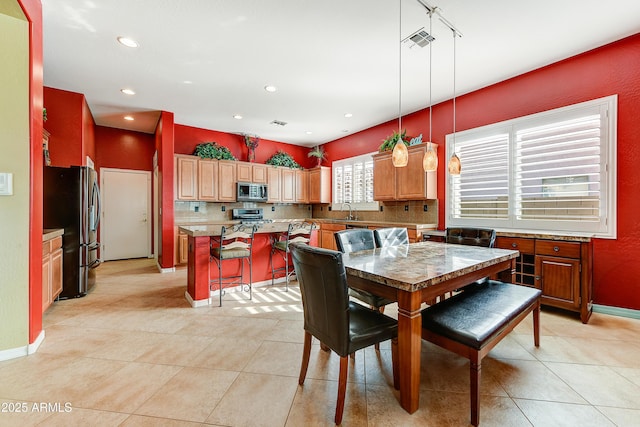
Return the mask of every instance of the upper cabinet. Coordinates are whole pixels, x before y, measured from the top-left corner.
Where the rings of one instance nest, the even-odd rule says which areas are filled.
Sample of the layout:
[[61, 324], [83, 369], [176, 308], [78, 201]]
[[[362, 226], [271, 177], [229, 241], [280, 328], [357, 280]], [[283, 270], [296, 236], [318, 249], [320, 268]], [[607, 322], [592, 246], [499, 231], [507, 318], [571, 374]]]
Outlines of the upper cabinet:
[[318, 167], [309, 170], [309, 203], [331, 203], [331, 167]]
[[[374, 166], [374, 200], [384, 201], [391, 200], [421, 200], [437, 198], [437, 172], [423, 172], [422, 160], [427, 149], [427, 143], [408, 147], [409, 157], [407, 167], [394, 167], [391, 158], [391, 152], [378, 153], [373, 156]], [[437, 151], [437, 144], [432, 145]]]
[[181, 155], [175, 155], [174, 159], [175, 173], [175, 196], [177, 200], [193, 201], [198, 199], [198, 187], [197, 183], [198, 173], [198, 162], [199, 158], [195, 156]]
[[219, 172], [218, 161], [210, 159], [199, 159], [198, 164], [198, 199], [204, 201], [218, 201]]
[[228, 160], [220, 160], [218, 164], [219, 170], [218, 200], [221, 202], [236, 202], [236, 184], [237, 180], [236, 173], [236, 162]]
[[309, 170], [295, 170], [295, 203], [302, 203], [306, 204], [309, 203]]
[[237, 201], [236, 190], [236, 182], [245, 182], [262, 183], [268, 185], [268, 203], [330, 203], [330, 191], [331, 169], [327, 167], [316, 168], [310, 171], [259, 164], [226, 160], [202, 159], [197, 156], [176, 154], [174, 158], [175, 176], [175, 200], [188, 201], [233, 202]]

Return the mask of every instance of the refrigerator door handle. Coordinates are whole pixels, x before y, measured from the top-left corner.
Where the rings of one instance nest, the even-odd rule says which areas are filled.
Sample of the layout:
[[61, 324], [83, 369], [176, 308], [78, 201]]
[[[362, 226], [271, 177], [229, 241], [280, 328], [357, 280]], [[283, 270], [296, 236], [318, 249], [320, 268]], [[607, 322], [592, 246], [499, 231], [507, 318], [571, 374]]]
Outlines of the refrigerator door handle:
[[98, 186], [97, 181], [94, 181], [92, 190], [91, 201], [91, 208], [90, 227], [92, 231], [97, 231], [100, 220], [101, 210], [101, 200], [100, 191]]

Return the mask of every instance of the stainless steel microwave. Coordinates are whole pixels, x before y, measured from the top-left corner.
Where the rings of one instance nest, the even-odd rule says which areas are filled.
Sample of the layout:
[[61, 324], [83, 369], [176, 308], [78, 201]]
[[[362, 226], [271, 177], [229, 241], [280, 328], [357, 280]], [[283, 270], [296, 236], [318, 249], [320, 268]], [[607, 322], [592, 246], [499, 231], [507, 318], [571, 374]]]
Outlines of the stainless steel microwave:
[[266, 202], [268, 198], [268, 189], [266, 184], [261, 184], [242, 182], [237, 182], [237, 201], [241, 202], [242, 201]]

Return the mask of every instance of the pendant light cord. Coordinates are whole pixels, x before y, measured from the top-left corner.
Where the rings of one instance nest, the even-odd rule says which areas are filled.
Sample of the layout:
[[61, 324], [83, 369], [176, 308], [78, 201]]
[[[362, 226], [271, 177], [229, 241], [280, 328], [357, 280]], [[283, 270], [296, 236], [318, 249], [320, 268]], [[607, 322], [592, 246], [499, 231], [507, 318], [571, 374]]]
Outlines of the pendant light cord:
[[399, 78], [398, 109], [398, 115], [399, 127], [398, 131], [399, 135], [399, 139], [402, 132], [402, 108], [401, 104], [402, 100], [402, 0], [399, 0], [399, 62]]
[[[429, 42], [429, 141], [428, 150], [432, 150], [432, 87], [432, 46], [433, 40]], [[429, 19], [429, 35], [433, 38], [432, 24], [433, 10], [429, 12], [430, 21]]]

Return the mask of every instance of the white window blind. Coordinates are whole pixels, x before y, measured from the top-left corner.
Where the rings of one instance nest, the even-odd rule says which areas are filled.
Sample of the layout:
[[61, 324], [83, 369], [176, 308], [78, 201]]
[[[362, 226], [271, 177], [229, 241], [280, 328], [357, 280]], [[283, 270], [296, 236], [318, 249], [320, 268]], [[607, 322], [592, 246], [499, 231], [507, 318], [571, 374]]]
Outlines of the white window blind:
[[332, 163], [333, 179], [333, 209], [337, 210], [342, 209], [341, 205], [344, 203], [350, 203], [354, 209], [366, 210], [377, 209], [378, 203], [373, 201], [373, 162], [372, 153], [337, 161]]
[[462, 132], [456, 135], [455, 145], [451, 134], [447, 136], [448, 158], [454, 150], [460, 158], [462, 166], [461, 174], [457, 176], [447, 175], [447, 226], [484, 226], [498, 229], [539, 230], [611, 237], [615, 237], [615, 136], [617, 96], [611, 96], [591, 101]]

